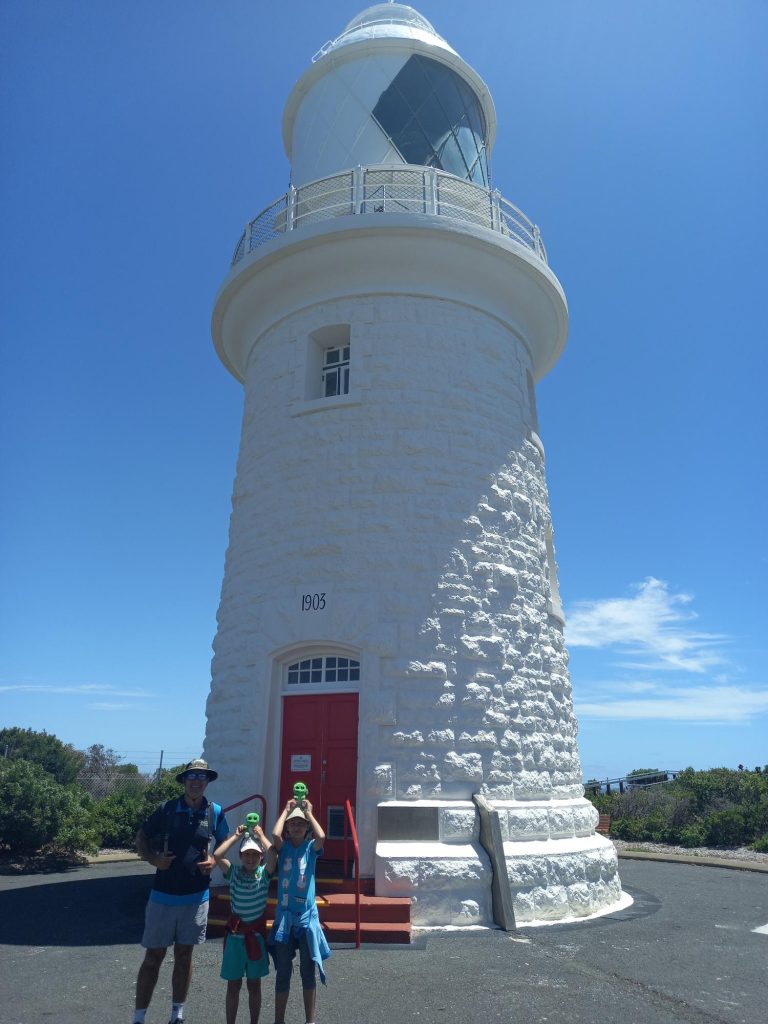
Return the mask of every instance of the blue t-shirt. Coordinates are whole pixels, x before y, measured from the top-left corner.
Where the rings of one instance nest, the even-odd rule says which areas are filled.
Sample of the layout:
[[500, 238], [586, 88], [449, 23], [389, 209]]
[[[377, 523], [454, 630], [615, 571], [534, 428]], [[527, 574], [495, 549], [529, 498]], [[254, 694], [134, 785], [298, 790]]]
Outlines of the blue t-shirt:
[[295, 915], [302, 915], [308, 907], [313, 907], [315, 903], [315, 865], [320, 852], [314, 849], [314, 839], [308, 839], [295, 848], [290, 841], [285, 841], [279, 852], [278, 865], [278, 894], [277, 901], [279, 910]]

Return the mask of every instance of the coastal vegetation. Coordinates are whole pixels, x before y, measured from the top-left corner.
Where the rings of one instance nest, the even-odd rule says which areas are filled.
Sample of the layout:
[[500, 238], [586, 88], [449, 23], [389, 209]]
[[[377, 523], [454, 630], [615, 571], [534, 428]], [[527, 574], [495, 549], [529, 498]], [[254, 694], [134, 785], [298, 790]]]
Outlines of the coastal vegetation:
[[676, 774], [674, 779], [647, 785], [631, 785], [632, 776], [648, 776], [657, 769], [637, 769], [627, 775], [629, 783], [624, 792], [597, 793], [587, 788], [587, 796], [601, 813], [610, 815], [610, 836], [631, 841], [646, 841], [692, 847], [732, 847], [747, 846], [760, 852], [768, 852], [768, 770], [735, 770], [723, 767], [697, 771], [690, 767]]

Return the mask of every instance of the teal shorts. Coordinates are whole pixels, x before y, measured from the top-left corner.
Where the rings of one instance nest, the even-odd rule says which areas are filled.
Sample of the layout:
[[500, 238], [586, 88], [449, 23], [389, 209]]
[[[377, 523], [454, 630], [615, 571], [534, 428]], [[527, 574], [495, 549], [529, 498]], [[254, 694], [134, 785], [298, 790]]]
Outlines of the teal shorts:
[[256, 935], [262, 954], [260, 960], [249, 960], [246, 954], [244, 938], [240, 935], [231, 935], [227, 936], [224, 950], [220, 977], [225, 980], [232, 981], [240, 980], [245, 975], [248, 980], [256, 980], [266, 976], [269, 971], [268, 957], [264, 941], [261, 935]]

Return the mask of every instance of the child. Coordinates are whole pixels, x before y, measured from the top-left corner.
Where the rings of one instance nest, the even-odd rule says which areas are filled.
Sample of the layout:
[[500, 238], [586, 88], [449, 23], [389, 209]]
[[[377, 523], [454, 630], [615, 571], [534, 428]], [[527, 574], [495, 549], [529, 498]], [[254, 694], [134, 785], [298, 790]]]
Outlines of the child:
[[268, 959], [263, 938], [259, 929], [264, 927], [264, 922], [259, 920], [264, 913], [270, 881], [273, 876], [276, 862], [276, 851], [258, 824], [243, 840], [239, 848], [240, 864], [233, 866], [225, 856], [235, 842], [247, 832], [245, 826], [241, 825], [214, 852], [214, 858], [229, 884], [232, 915], [227, 924], [221, 972], [221, 977], [227, 981], [226, 1006], [226, 1024], [235, 1024], [243, 975], [246, 975], [249, 998], [250, 1024], [258, 1024], [261, 1005], [261, 978], [268, 974]]
[[[278, 852], [278, 901], [269, 943], [276, 970], [275, 1003], [275, 1024], [284, 1024], [295, 951], [299, 951], [306, 1024], [314, 1024], [316, 988], [315, 963], [319, 970], [321, 981], [325, 984], [323, 961], [332, 955], [320, 925], [315, 899], [315, 865], [326, 835], [313, 815], [311, 802], [303, 800], [301, 806], [291, 798], [273, 828], [273, 843]], [[282, 836], [284, 828], [287, 833], [287, 841]]]

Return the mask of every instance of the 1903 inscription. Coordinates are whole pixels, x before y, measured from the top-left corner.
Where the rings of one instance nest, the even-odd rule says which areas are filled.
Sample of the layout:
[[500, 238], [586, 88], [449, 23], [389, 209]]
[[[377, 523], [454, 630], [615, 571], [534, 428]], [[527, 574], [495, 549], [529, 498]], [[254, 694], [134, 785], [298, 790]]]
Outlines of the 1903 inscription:
[[326, 603], [326, 592], [321, 593], [307, 594], [302, 595], [302, 611], [313, 611], [324, 610]]

